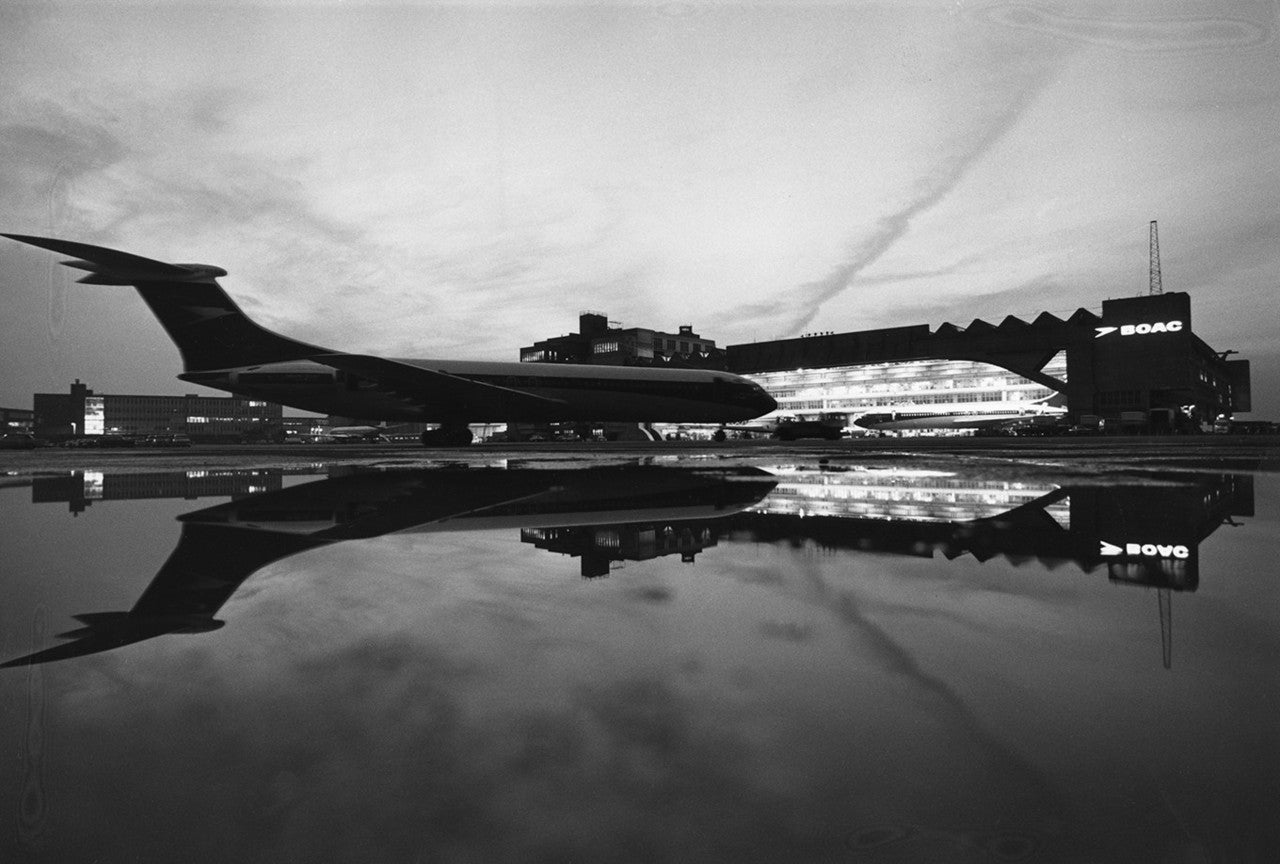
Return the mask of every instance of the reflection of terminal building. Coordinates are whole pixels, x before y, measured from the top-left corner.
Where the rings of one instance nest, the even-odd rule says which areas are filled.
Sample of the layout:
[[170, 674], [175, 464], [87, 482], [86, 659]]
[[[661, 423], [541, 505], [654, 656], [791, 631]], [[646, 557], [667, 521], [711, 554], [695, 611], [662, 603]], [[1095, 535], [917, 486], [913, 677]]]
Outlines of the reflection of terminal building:
[[134, 473], [106, 473], [98, 471], [76, 471], [58, 476], [40, 476], [32, 478], [32, 503], [67, 503], [72, 513], [80, 513], [97, 501], [178, 498], [193, 500], [204, 497], [230, 497], [234, 499], [280, 489], [283, 474], [280, 470], [202, 469], [182, 472]]
[[600, 526], [538, 528], [521, 529], [521, 541], [542, 549], [581, 558], [581, 574], [585, 579], [607, 575], [617, 562], [648, 560], [669, 555], [679, 555], [684, 563], [693, 563], [698, 553], [717, 544], [718, 533], [709, 519], [701, 522], [623, 524]]
[[1040, 502], [1044, 510], [1064, 525], [1069, 518], [1065, 502], [1046, 500], [1058, 489], [1054, 484], [977, 478], [957, 475], [953, 472], [899, 469], [843, 471], [800, 469], [775, 469], [779, 481], [763, 509], [766, 513], [803, 517], [827, 516], [843, 519], [874, 519], [907, 522], [965, 522], [994, 517], [1034, 502]]
[[720, 535], [759, 542], [812, 543], [820, 547], [950, 559], [966, 554], [981, 562], [1000, 555], [1016, 567], [1033, 560], [1051, 567], [1069, 560], [1088, 573], [1104, 565], [1110, 582], [1156, 589], [1163, 665], [1172, 666], [1172, 591], [1195, 591], [1199, 583], [1199, 544], [1223, 524], [1234, 524], [1232, 517], [1254, 515], [1252, 476], [1195, 474], [1179, 477], [1176, 484], [1135, 481], [1127, 485], [1068, 485], [967, 478], [938, 472], [902, 471], [794, 471], [785, 473], [774, 492], [759, 506], [721, 522]]
[[783, 473], [773, 493], [756, 507], [728, 519], [727, 527], [746, 539], [769, 542], [811, 542], [821, 547], [932, 557], [937, 553], [949, 559], [968, 554], [981, 562], [1000, 555], [1016, 564], [1034, 559], [1049, 564], [1072, 561], [1088, 573], [1104, 565], [1112, 582], [1194, 591], [1199, 581], [1199, 543], [1233, 516], [1253, 516], [1253, 479], [1247, 475], [1188, 474], [1173, 484], [1150, 484], [1137, 479], [1126, 485], [1078, 483], [1065, 486], [1046, 482], [1005, 481], [926, 471], [798, 470]]
[[274, 441], [283, 439], [282, 408], [278, 404], [235, 397], [116, 395], [98, 395], [77, 379], [66, 394], [38, 393], [34, 395], [35, 431], [38, 436], [54, 438], [113, 435], [132, 437], [160, 434], [182, 434], [197, 442], [240, 441]]

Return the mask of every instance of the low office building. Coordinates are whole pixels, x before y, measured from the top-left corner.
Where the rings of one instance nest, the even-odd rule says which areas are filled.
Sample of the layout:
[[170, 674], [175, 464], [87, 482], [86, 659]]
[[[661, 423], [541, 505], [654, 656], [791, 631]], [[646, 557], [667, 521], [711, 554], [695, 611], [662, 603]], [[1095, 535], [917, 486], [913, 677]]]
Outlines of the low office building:
[[137, 438], [153, 435], [184, 435], [194, 442], [275, 442], [283, 439], [282, 407], [278, 404], [235, 397], [213, 397], [190, 394], [183, 396], [109, 395], [97, 394], [77, 379], [65, 394], [38, 393], [34, 395], [35, 435], [51, 439], [100, 436]]
[[30, 434], [34, 425], [34, 412], [29, 409], [0, 408], [0, 434]]

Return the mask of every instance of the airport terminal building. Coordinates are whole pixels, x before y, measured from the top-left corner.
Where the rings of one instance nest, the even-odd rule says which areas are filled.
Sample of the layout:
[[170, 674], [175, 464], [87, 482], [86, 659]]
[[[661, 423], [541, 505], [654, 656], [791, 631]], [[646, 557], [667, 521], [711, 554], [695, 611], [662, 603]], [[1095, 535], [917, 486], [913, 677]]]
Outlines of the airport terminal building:
[[1099, 315], [1081, 308], [1065, 319], [1044, 311], [1030, 322], [1010, 315], [998, 324], [976, 319], [967, 325], [916, 325], [734, 345], [722, 349], [683, 326], [679, 335], [609, 327], [603, 314], [583, 313], [579, 333], [547, 339], [521, 350], [525, 362], [588, 362], [627, 365], [691, 365], [723, 369], [756, 380], [780, 403], [766, 419], [818, 420], [856, 430], [923, 430], [970, 429], [1019, 421], [1081, 424], [1111, 431], [1154, 432], [1201, 429], [1235, 412], [1251, 410], [1249, 361], [1225, 359], [1232, 352], [1216, 351], [1193, 332], [1190, 296], [1181, 291], [1106, 300]]
[[1189, 294], [1176, 292], [1106, 300], [1100, 316], [1081, 308], [1064, 320], [1045, 311], [1030, 322], [1009, 315], [997, 325], [977, 319], [964, 328], [947, 322], [934, 329], [920, 325], [727, 346], [727, 369], [760, 382], [780, 403], [776, 415], [807, 419], [830, 418], [854, 428], [913, 429], [970, 428], [1004, 420], [1048, 418], [1063, 422], [1151, 432], [1201, 428], [1219, 418], [1250, 409], [1249, 361], [1225, 359], [1229, 352], [1216, 351], [1193, 332]]

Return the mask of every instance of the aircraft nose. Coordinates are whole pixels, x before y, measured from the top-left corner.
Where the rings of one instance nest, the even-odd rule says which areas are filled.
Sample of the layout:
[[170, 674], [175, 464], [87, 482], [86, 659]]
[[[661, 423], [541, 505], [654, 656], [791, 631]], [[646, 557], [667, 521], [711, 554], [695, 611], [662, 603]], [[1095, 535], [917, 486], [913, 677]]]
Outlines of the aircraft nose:
[[757, 409], [757, 416], [758, 416], [777, 410], [778, 404], [776, 400], [762, 388], [758, 388], [754, 396], [752, 403], [753, 407]]

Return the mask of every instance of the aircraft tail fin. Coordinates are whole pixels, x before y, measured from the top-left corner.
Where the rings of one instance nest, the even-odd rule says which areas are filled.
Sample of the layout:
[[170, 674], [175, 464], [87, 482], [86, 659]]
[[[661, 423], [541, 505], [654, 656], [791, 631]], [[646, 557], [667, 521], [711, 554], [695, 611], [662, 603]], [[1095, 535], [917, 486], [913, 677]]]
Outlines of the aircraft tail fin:
[[252, 322], [215, 280], [227, 271], [212, 265], [167, 263], [103, 247], [57, 239], [5, 233], [1, 236], [74, 257], [62, 264], [88, 273], [77, 281], [88, 284], [134, 286], [182, 354], [185, 372], [294, 360], [331, 351], [278, 335]]

